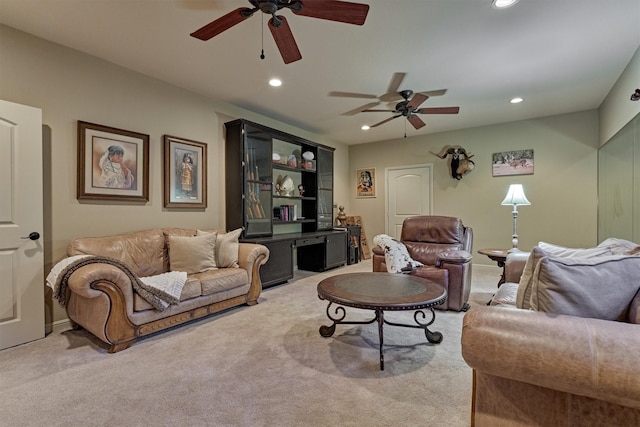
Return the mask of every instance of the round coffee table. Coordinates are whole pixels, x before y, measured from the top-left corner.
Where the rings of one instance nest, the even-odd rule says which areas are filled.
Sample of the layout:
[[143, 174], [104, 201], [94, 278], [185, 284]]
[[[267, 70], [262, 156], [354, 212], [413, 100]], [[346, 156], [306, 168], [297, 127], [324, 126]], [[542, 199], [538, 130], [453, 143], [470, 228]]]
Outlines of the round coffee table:
[[[378, 321], [379, 339], [380, 369], [384, 371], [383, 340], [383, 324], [394, 326], [417, 328], [423, 329], [427, 340], [431, 343], [440, 343], [443, 338], [443, 334], [427, 329], [435, 320], [435, 311], [433, 307], [444, 302], [447, 297], [446, 291], [437, 284], [405, 274], [395, 274], [376, 272], [352, 273], [333, 276], [323, 280], [318, 284], [317, 291], [320, 299], [329, 301], [326, 311], [328, 317], [333, 323], [328, 326], [322, 325], [319, 330], [322, 337], [330, 337], [334, 334], [337, 324], [368, 324]], [[416, 324], [402, 324], [390, 322], [384, 319], [384, 311], [390, 310], [415, 310], [414, 317]], [[343, 306], [371, 310], [375, 311], [375, 317], [367, 321], [345, 321], [346, 311]], [[425, 322], [427, 316], [422, 309], [429, 309], [431, 313], [431, 319]], [[331, 308], [334, 303], [339, 304], [332, 312]]]

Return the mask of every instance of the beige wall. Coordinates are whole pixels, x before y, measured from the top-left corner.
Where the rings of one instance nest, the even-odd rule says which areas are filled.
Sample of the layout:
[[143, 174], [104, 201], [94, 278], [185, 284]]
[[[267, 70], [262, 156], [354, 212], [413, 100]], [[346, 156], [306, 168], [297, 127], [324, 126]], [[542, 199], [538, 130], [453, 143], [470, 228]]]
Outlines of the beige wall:
[[[519, 232], [522, 248], [530, 247], [540, 239], [575, 246], [587, 246], [596, 242], [596, 148], [598, 144], [597, 112], [591, 111], [561, 116], [349, 147], [260, 115], [186, 91], [93, 57], [0, 25], [0, 99], [42, 108], [45, 127], [45, 247], [46, 271], [64, 255], [67, 242], [76, 236], [104, 235], [159, 226], [224, 227], [224, 122], [241, 117], [336, 148], [335, 159], [335, 203], [346, 206], [346, 213], [362, 215], [368, 237], [384, 231], [384, 167], [423, 163], [434, 163], [434, 213], [459, 216], [476, 231], [475, 248], [509, 246], [512, 225], [510, 209], [499, 204], [511, 182], [522, 182], [533, 205], [520, 208]], [[77, 119], [150, 134], [150, 201], [144, 204], [112, 203], [105, 202], [79, 203], [76, 198], [76, 125]], [[162, 205], [162, 137], [165, 133], [208, 143], [208, 208], [204, 210], [165, 210]], [[530, 176], [491, 178], [491, 153], [533, 147], [536, 161], [535, 174]], [[476, 170], [459, 182], [449, 177], [445, 161], [430, 154], [448, 144], [463, 146], [475, 155]], [[378, 198], [371, 200], [356, 199], [354, 170], [359, 167], [376, 167], [378, 172]], [[50, 296], [47, 300], [47, 322], [66, 319], [64, 311], [52, 303]], [[475, 253], [474, 262], [491, 263]]]
[[[349, 151], [346, 147], [305, 131], [247, 111], [203, 97], [93, 57], [32, 36], [5, 26], [0, 26], [0, 99], [42, 108], [45, 139], [45, 227], [44, 231], [46, 270], [65, 255], [66, 245], [73, 237], [110, 234], [164, 226], [212, 228], [224, 228], [224, 122], [241, 117], [336, 148], [336, 181], [344, 183]], [[148, 203], [78, 202], [76, 194], [77, 119], [150, 135], [150, 199]], [[208, 208], [201, 210], [167, 210], [163, 208], [162, 136], [166, 134], [206, 142], [208, 146]], [[47, 323], [65, 319], [67, 314], [52, 302], [49, 294], [47, 298]], [[346, 186], [336, 188], [336, 200], [346, 200]]]
[[[482, 248], [511, 248], [512, 220], [511, 207], [500, 205], [511, 183], [522, 183], [531, 205], [519, 207], [518, 228], [521, 249], [529, 249], [540, 240], [573, 247], [593, 246], [597, 238], [597, 177], [598, 111], [593, 110], [570, 114], [381, 142], [350, 146], [350, 209], [348, 215], [361, 215], [369, 242], [374, 235], [385, 232], [385, 167], [432, 163], [434, 167], [433, 188], [433, 214], [461, 217], [464, 224], [474, 228], [474, 263], [491, 264], [490, 260], [475, 252]], [[520, 149], [534, 149], [535, 170], [533, 175], [492, 177], [491, 163], [493, 153]], [[475, 169], [458, 182], [450, 176], [447, 161], [438, 158], [430, 152], [438, 152], [446, 145], [460, 145], [474, 155]], [[377, 197], [373, 199], [355, 199], [355, 168], [375, 167], [377, 175]]]
[[640, 113], [640, 101], [630, 102], [630, 97], [633, 92], [640, 87], [640, 48], [639, 46], [634, 55], [619, 78], [610, 91], [600, 107], [600, 145], [604, 145], [608, 141], [621, 129], [636, 116]]

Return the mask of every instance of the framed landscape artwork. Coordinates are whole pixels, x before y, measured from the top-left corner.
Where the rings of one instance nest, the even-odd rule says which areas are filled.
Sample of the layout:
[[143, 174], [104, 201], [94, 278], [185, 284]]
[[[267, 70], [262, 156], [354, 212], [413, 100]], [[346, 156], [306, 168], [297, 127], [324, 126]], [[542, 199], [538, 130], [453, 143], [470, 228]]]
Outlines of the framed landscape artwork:
[[77, 197], [80, 201], [84, 199], [95, 200], [149, 201], [149, 135], [81, 121], [77, 122], [78, 139], [78, 158]]
[[361, 198], [372, 198], [376, 197], [375, 170], [375, 168], [364, 168], [362, 169], [356, 169], [356, 180], [357, 184], [356, 189], [356, 197]]
[[201, 142], [165, 135], [164, 140], [164, 206], [168, 208], [207, 208], [207, 191], [206, 187], [207, 177], [207, 145]]
[[527, 149], [525, 150], [521, 150], [496, 153], [492, 154], [492, 173], [494, 177], [499, 176], [522, 175], [534, 174], [534, 149]]

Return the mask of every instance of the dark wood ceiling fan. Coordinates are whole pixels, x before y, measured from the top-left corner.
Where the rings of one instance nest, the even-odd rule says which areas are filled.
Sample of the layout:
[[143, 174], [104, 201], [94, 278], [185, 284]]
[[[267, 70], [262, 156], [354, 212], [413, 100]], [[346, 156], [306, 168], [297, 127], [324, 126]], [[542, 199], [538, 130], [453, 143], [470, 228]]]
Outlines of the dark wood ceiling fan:
[[[252, 16], [255, 12], [259, 11], [272, 16], [269, 20], [268, 26], [283, 59], [285, 64], [300, 60], [302, 57], [292, 33], [287, 20], [284, 16], [275, 14], [280, 10], [284, 8], [290, 9], [294, 14], [304, 16], [321, 19], [357, 25], [364, 25], [370, 5], [364, 4], [334, 0], [248, 0], [253, 8], [239, 8], [215, 20], [192, 33], [191, 36], [205, 41], [210, 39]], [[263, 53], [260, 58], [265, 58]]]
[[445, 107], [417, 108], [430, 97], [422, 93], [417, 93], [413, 96], [413, 91], [409, 90], [403, 90], [397, 93], [404, 100], [396, 104], [394, 110], [376, 109], [365, 109], [361, 112], [392, 112], [397, 114], [369, 127], [373, 128], [379, 126], [401, 116], [405, 116], [415, 129], [419, 129], [425, 126], [424, 122], [417, 114], [459, 114], [459, 107]]
[[[386, 92], [379, 96], [375, 95], [336, 91], [329, 92], [329, 96], [365, 99], [377, 99], [377, 101], [372, 102], [346, 112], [341, 115], [354, 115], [379, 105], [382, 102], [396, 102], [403, 99], [401, 94], [400, 87], [407, 73], [397, 72], [393, 74]], [[420, 94], [430, 97], [443, 95], [448, 91], [445, 89], [438, 90], [426, 91], [417, 92]], [[390, 107], [394, 107], [392, 103]]]

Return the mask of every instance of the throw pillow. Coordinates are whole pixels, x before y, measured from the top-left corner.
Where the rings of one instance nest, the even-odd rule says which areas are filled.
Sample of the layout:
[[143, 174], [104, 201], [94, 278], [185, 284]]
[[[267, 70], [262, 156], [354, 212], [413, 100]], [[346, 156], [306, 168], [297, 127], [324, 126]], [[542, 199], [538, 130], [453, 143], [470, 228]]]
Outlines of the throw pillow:
[[393, 273], [409, 272], [418, 267], [423, 266], [423, 264], [411, 258], [405, 245], [389, 236], [384, 234], [381, 234], [374, 237], [373, 243], [383, 248], [385, 255], [385, 262], [388, 272]]
[[588, 258], [596, 256], [611, 255], [613, 254], [609, 248], [607, 247], [579, 248], [570, 248], [539, 241], [538, 247], [544, 251], [555, 256], [568, 258], [573, 257], [579, 257]]
[[516, 307], [524, 309], [531, 309], [530, 299], [531, 297], [532, 278], [536, 267], [541, 258], [548, 255], [552, 255], [565, 258], [588, 258], [607, 255], [611, 255], [611, 251], [607, 248], [570, 248], [543, 242], [539, 242], [538, 246], [534, 247], [526, 263], [519, 283], [516, 301]]
[[638, 276], [640, 272], [640, 257], [619, 255], [587, 258], [562, 258], [549, 255], [540, 260], [534, 272], [531, 300], [531, 308], [537, 311], [591, 318], [620, 321], [627, 319], [630, 304], [640, 287]]
[[206, 233], [208, 234], [193, 236], [168, 236], [169, 262], [171, 271], [182, 271], [190, 274], [213, 270], [217, 268], [215, 260], [215, 250], [217, 233]]
[[614, 255], [632, 255], [640, 253], [640, 245], [630, 241], [622, 239], [616, 238], [608, 238], [602, 242], [597, 246], [600, 248], [606, 248], [610, 250]]
[[[238, 228], [238, 229], [224, 233], [218, 233], [217, 236], [215, 250], [215, 259], [217, 267], [222, 268], [239, 267], [238, 261], [239, 241], [239, 237], [243, 230], [243, 228]], [[206, 231], [197, 230], [197, 235], [206, 234]]]

